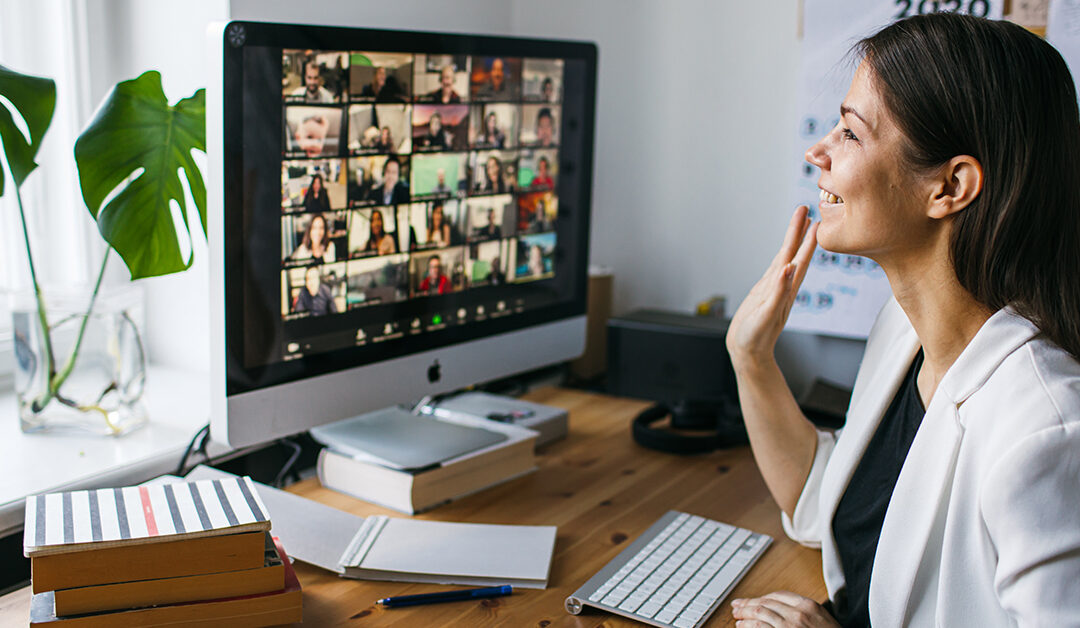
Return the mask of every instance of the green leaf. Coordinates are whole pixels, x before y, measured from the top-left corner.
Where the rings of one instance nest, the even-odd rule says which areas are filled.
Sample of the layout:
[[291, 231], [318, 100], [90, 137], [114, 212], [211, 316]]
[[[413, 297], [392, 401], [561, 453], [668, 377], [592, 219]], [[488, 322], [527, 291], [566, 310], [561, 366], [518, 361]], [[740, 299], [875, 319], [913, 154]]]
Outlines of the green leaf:
[[135, 79], [119, 83], [105, 100], [94, 119], [76, 142], [75, 155], [83, 198], [105, 240], [120, 254], [134, 279], [164, 275], [184, 270], [192, 263], [182, 257], [169, 203], [174, 200], [179, 206], [185, 232], [190, 237], [185, 198], [178, 172], [182, 168], [201, 219], [202, 233], [206, 234], [206, 190], [201, 174], [192, 157], [193, 148], [205, 152], [205, 91], [201, 89], [173, 106], [169, 105], [162, 89], [160, 73], [149, 71]]
[[[6, 103], [0, 106], [0, 140], [3, 144], [4, 153], [16, 185], [20, 186], [27, 177], [37, 166], [34, 160], [40, 147], [42, 139], [51, 122], [56, 102], [56, 89], [54, 80], [21, 74], [0, 65], [0, 94], [8, 100], [16, 113], [24, 120], [30, 136], [26, 137], [16, 124], [12, 113]], [[4, 175], [0, 168], [0, 196], [4, 191]]]

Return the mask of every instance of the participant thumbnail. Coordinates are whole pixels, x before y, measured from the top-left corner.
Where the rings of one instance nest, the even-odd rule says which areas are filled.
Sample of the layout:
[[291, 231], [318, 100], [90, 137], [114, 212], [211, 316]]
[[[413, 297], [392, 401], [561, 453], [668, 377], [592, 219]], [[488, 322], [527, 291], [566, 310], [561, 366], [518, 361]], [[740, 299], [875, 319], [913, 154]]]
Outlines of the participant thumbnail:
[[552, 232], [540, 234], [522, 236], [516, 240], [513, 274], [512, 280], [516, 282], [529, 281], [554, 277], [554, 255], [556, 240], [556, 234]]
[[400, 252], [398, 244], [397, 225], [397, 212], [394, 207], [374, 207], [376, 208], [354, 210], [350, 212], [348, 244], [349, 258], [390, 255]]
[[433, 251], [429, 253], [412, 255], [410, 261], [411, 292], [413, 296], [440, 295], [462, 290], [464, 286], [464, 247], [454, 247]]
[[369, 154], [374, 153], [397, 154], [406, 154], [412, 151], [412, 142], [410, 134], [411, 105], [403, 104], [354, 104], [349, 107], [348, 148], [350, 154]]
[[522, 58], [492, 57], [472, 57], [471, 62], [471, 92], [474, 100], [502, 102], [516, 102], [520, 100]]
[[469, 160], [469, 185], [473, 194], [500, 194], [512, 192], [516, 189], [517, 175], [517, 152], [493, 150], [470, 153]]
[[285, 49], [283, 53], [283, 97], [288, 102], [314, 103], [325, 104], [346, 102], [348, 82], [348, 54], [344, 52], [326, 52], [307, 50], [293, 50]]
[[464, 239], [462, 235], [465, 231], [462, 203], [456, 199], [450, 199], [418, 203], [414, 203], [409, 206], [407, 216], [402, 218], [408, 221], [408, 234], [407, 245], [409, 250], [418, 250], [432, 248], [441, 248], [460, 245]]
[[527, 105], [522, 106], [522, 124], [520, 137], [522, 146], [549, 147], [557, 146], [559, 142], [558, 136], [561, 120], [561, 108], [557, 106], [541, 105]]
[[521, 151], [518, 164], [519, 168], [518, 187], [522, 190], [553, 190], [556, 185], [558, 170], [558, 154], [556, 149], [528, 149]]
[[496, 239], [512, 236], [516, 233], [517, 215], [516, 206], [513, 195], [505, 195], [470, 197], [466, 203], [468, 222], [468, 240], [477, 241]]
[[344, 312], [346, 305], [345, 274], [347, 265], [343, 262], [335, 264], [302, 266], [282, 271], [282, 317], [288, 320], [312, 316], [322, 316]]
[[348, 262], [347, 275], [346, 303], [349, 310], [372, 305], [391, 303], [407, 299], [409, 294], [408, 255], [403, 254], [369, 259], [352, 260]]
[[322, 213], [286, 215], [282, 217], [282, 259], [285, 266], [306, 265], [314, 263], [334, 263], [340, 258], [344, 259], [348, 224], [347, 211], [337, 211]]
[[345, 159], [327, 159], [320, 160], [284, 161], [282, 165], [282, 209], [287, 212], [327, 212], [333, 209], [344, 209], [347, 205]]
[[508, 240], [493, 240], [471, 244], [468, 248], [468, 254], [466, 262], [466, 279], [470, 287], [505, 284], [507, 280]]
[[411, 100], [411, 87], [413, 76], [413, 55], [404, 53], [352, 52], [349, 59], [350, 91], [350, 99], [354, 102], [407, 102]]
[[336, 156], [340, 154], [341, 144], [342, 109], [337, 107], [295, 106], [285, 106], [286, 132], [286, 155], [290, 157], [305, 157], [312, 158]]
[[469, 125], [469, 143], [472, 148], [493, 148], [500, 149], [517, 147], [518, 143], [520, 108], [518, 104], [494, 103], [472, 106]]
[[467, 179], [467, 165], [468, 153], [442, 153], [438, 154], [417, 154], [412, 157], [412, 176], [411, 180], [413, 199], [457, 196], [465, 191]]
[[562, 101], [563, 77], [563, 67], [564, 63], [562, 59], [524, 59], [522, 89], [524, 101], [534, 102], [557, 103]]
[[408, 157], [389, 155], [374, 155], [348, 158], [348, 197], [350, 207], [369, 205], [394, 205], [408, 203], [410, 199], [409, 187], [408, 183], [410, 164]]
[[519, 234], [537, 233], [549, 231], [553, 231], [558, 212], [557, 197], [551, 192], [537, 192], [522, 195], [517, 198], [518, 212], [517, 230]]
[[415, 74], [414, 91], [416, 102], [447, 104], [460, 103], [468, 99], [469, 89], [468, 56], [462, 55], [436, 55], [416, 54], [415, 59]]
[[465, 150], [467, 146], [469, 107], [465, 105], [418, 105], [414, 107], [411, 133], [416, 152], [431, 151]]

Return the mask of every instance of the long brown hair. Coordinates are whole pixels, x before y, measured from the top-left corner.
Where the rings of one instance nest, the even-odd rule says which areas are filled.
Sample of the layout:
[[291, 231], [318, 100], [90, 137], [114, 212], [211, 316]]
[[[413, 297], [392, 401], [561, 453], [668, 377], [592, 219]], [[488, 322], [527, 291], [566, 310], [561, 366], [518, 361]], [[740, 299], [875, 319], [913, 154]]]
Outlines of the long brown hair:
[[1080, 114], [1073, 80], [1061, 55], [1043, 40], [1018, 25], [957, 14], [938, 13], [900, 20], [857, 44], [854, 51], [864, 59], [890, 113], [906, 137], [906, 162], [914, 169], [935, 169], [959, 154], [977, 158], [984, 171], [983, 189], [976, 199], [955, 217], [951, 237], [951, 258], [959, 282], [979, 302], [994, 310], [1010, 305], [1035, 324], [1052, 341], [1080, 359]]

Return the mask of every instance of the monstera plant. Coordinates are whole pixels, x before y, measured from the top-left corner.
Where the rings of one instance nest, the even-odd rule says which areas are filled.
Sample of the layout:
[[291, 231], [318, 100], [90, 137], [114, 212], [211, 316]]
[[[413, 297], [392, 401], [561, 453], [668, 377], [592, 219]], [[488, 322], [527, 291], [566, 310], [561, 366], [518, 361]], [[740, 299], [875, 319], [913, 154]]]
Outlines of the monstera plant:
[[[0, 66], [0, 139], [10, 183], [0, 169], [0, 196], [13, 189], [17, 200], [34, 299], [37, 331], [41, 345], [33, 355], [44, 375], [25, 405], [32, 412], [39, 412], [54, 402], [85, 412], [99, 411], [112, 429], [108, 413], [98, 403], [73, 400], [64, 394], [64, 386], [77, 362], [90, 318], [98, 298], [110, 250], [115, 250], [129, 269], [132, 280], [169, 274], [187, 269], [192, 262], [181, 253], [179, 236], [190, 237], [192, 226], [187, 223], [187, 206], [179, 172], [183, 173], [200, 217], [200, 232], [206, 234], [206, 190], [199, 168], [193, 158], [193, 150], [205, 151], [205, 92], [201, 89], [171, 106], [163, 92], [160, 74], [154, 70], [115, 85], [75, 144], [74, 151], [83, 200], [108, 246], [75, 332], [75, 338], [65, 358], [54, 353], [54, 323], [50, 323], [48, 301], [35, 265], [26, 219], [28, 209], [19, 190], [37, 166], [35, 159], [52, 119], [56, 101], [56, 84], [50, 79], [21, 74]], [[174, 201], [180, 208], [181, 223], [175, 223], [170, 205]], [[30, 351], [16, 334], [16, 353]]]

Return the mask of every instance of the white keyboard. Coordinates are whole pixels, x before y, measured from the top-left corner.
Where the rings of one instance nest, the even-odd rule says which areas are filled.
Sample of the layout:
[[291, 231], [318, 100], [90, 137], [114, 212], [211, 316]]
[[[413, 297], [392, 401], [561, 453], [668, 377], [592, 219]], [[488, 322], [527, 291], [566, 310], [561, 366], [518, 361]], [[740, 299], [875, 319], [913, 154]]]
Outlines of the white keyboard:
[[772, 541], [771, 537], [702, 517], [670, 510], [567, 599], [564, 606], [569, 613], [577, 615], [588, 605], [646, 623], [659, 627], [696, 628], [702, 625]]

